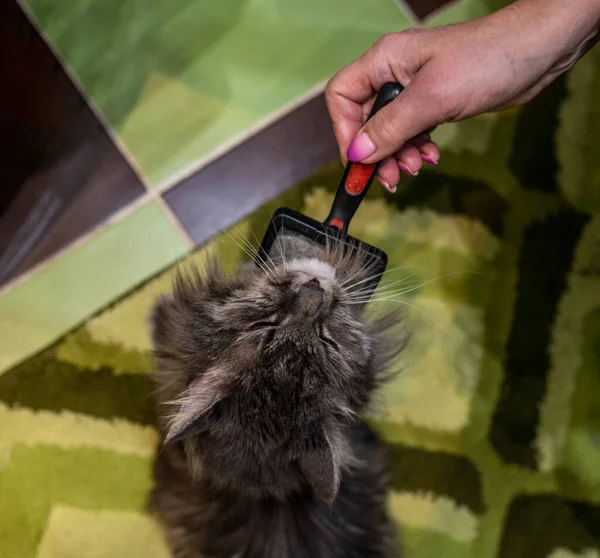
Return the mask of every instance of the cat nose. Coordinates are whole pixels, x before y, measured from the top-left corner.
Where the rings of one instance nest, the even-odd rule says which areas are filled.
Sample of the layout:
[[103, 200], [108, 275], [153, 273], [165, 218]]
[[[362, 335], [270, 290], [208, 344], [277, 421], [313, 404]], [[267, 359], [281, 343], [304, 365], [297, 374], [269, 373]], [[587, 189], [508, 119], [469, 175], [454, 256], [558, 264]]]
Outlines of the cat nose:
[[297, 307], [298, 317], [304, 320], [309, 317], [313, 317], [317, 315], [322, 307], [325, 294], [324, 288], [323, 290], [318, 279], [314, 278], [300, 284], [297, 301], [298, 306]]
[[302, 285], [304, 288], [315, 290], [318, 292], [323, 292], [323, 289], [320, 284], [317, 278], [312, 278], [312, 279], [308, 281]]

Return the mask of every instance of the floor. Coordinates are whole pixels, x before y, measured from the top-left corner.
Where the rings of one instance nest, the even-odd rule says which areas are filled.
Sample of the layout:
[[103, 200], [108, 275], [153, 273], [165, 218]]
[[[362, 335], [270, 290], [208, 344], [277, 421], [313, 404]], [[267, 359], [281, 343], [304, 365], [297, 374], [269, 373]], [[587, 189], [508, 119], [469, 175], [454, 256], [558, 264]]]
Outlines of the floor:
[[[417, 177], [406, 177], [394, 195], [373, 187], [351, 223], [350, 233], [386, 251], [390, 260], [377, 299], [383, 310], [402, 304], [405, 311], [397, 336], [413, 335], [376, 399], [379, 412], [367, 416], [385, 442], [391, 471], [389, 510], [399, 526], [403, 558], [600, 558], [600, 178], [595, 152], [600, 136], [600, 105], [593, 103], [600, 85], [600, 50], [592, 50], [582, 61], [524, 108], [480, 117], [435, 132], [444, 154], [438, 166], [426, 166]], [[319, 219], [326, 217], [342, 170], [338, 160], [268, 201], [165, 270], [130, 289], [121, 277], [122, 295], [47, 347], [0, 374], [0, 557], [5, 558], [170, 558], [159, 526], [147, 512], [146, 503], [153, 485], [152, 464], [158, 447], [151, 345], [147, 318], [158, 296], [171, 290], [174, 271], [201, 264], [215, 251], [226, 270], [248, 259], [239, 239], [260, 237], [274, 208], [287, 206]], [[56, 292], [66, 312], [74, 312], [92, 292], [98, 305], [106, 295], [106, 276], [114, 287], [114, 271], [158, 263], [170, 257], [163, 247], [177, 241], [160, 222], [161, 208], [149, 204], [90, 242], [86, 251], [64, 257], [76, 280], [64, 295], [64, 277], [54, 271], [53, 286], [35, 301], [38, 321], [17, 329], [22, 338], [33, 336], [46, 310], [50, 331], [58, 317], [47, 311]], [[215, 178], [230, 169], [215, 163]], [[213, 214], [220, 191], [212, 189]]]
[[338, 156], [322, 93], [323, 84], [332, 73], [366, 49], [383, 33], [404, 28], [467, 19], [492, 8], [482, 1], [468, 0], [452, 4], [439, 0], [396, 2], [389, 0], [350, 4], [341, 0], [314, 0], [300, 4], [284, 0], [223, 0], [215, 10], [212, 3], [182, 0], [165, 4], [154, 0], [142, 10], [136, 0], [65, 2], [7, 0], [0, 5], [0, 69], [6, 80], [0, 92], [0, 118], [3, 124], [0, 214], [0, 371], [35, 352], [136, 284], [159, 271], [246, 214]]
[[[0, 1], [0, 69], [4, 75], [0, 113], [6, 132], [2, 140], [0, 235], [3, 281], [0, 291], [0, 557], [5, 558], [170, 558], [160, 530], [146, 508], [158, 440], [153, 399], [152, 357], [147, 316], [157, 296], [170, 290], [174, 270], [202, 262], [213, 249], [227, 268], [238, 264], [246, 255], [230, 235], [260, 236], [274, 208], [284, 205], [324, 219], [341, 172], [319, 84], [351, 53], [348, 36], [357, 31], [359, 50], [385, 28], [419, 23], [403, 2], [371, 0], [369, 17], [344, 12], [327, 38], [324, 28], [341, 6], [328, 0], [292, 6], [289, 0], [248, 0], [237, 13], [232, 2], [165, 3], [99, 0], [36, 0], [26, 5]], [[368, 417], [386, 443], [391, 469], [390, 511], [399, 524], [405, 558], [600, 558], [600, 161], [597, 155], [600, 133], [600, 51], [599, 46], [523, 108], [438, 128], [434, 135], [444, 154], [439, 163], [403, 180], [395, 196], [373, 187], [351, 224], [351, 233], [385, 250], [390, 262], [380, 290], [407, 285], [381, 305], [403, 304], [406, 312], [399, 334], [414, 333], [390, 381], [378, 394], [380, 414]], [[289, 20], [293, 47], [308, 29], [310, 52], [289, 48], [281, 36], [269, 36], [279, 51], [276, 61], [249, 41], [258, 18], [275, 26]], [[427, 26], [475, 17], [497, 6], [499, 0], [461, 0], [422, 21]], [[213, 73], [202, 73], [204, 60], [213, 60]], [[194, 38], [201, 26], [217, 34]], [[189, 41], [201, 59], [186, 54]]]

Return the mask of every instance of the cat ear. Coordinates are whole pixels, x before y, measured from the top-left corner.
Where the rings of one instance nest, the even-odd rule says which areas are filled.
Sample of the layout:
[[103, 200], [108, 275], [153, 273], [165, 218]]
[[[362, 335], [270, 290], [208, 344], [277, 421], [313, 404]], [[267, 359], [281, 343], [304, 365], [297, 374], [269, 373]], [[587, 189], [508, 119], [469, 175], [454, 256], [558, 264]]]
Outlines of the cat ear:
[[301, 471], [307, 481], [315, 491], [319, 497], [328, 503], [332, 503], [336, 496], [339, 488], [340, 480], [339, 466], [336, 461], [330, 440], [324, 430], [315, 437], [314, 445], [300, 456], [299, 465]]
[[223, 371], [215, 367], [208, 370], [202, 375], [193, 381], [182, 397], [173, 404], [179, 405], [177, 412], [171, 420], [164, 444], [169, 444], [200, 433], [206, 430], [209, 425], [207, 414], [225, 395]]

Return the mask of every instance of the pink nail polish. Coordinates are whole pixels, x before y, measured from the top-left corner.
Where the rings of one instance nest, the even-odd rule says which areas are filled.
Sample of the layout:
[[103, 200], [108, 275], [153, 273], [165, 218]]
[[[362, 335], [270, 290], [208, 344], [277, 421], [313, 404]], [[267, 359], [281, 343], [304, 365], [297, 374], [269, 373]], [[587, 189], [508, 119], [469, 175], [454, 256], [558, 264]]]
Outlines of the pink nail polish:
[[395, 193], [397, 189], [397, 187], [395, 186], [390, 186], [386, 181], [379, 179], [381, 183], [384, 187], [387, 190], [391, 193]]
[[422, 155], [422, 160], [430, 164], [437, 165], [438, 163], [438, 161], [437, 161], [431, 157], [430, 156]]
[[350, 146], [347, 153], [348, 160], [352, 162], [359, 162], [373, 154], [375, 150], [375, 146], [369, 137], [368, 134], [363, 132], [357, 137], [355, 139]]
[[405, 163], [399, 162], [398, 165], [399, 167], [404, 173], [409, 174], [413, 176], [417, 176], [418, 175], [418, 171], [415, 172], [410, 169]]

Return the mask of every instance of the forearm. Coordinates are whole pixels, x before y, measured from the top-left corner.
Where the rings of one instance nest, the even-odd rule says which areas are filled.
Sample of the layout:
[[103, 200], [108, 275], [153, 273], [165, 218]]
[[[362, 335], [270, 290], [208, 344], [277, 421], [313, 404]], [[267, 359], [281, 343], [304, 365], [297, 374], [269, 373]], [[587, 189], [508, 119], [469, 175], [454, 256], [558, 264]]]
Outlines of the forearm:
[[[600, 37], [600, 0], [516, 0], [512, 4], [489, 15], [474, 20], [433, 28], [391, 34], [384, 37], [361, 57], [339, 72], [328, 84], [327, 101], [343, 156], [352, 150], [352, 161], [366, 164], [383, 161], [379, 173], [382, 180], [393, 186], [400, 179], [395, 159], [414, 174], [430, 154], [414, 145], [414, 138], [435, 125], [463, 120], [483, 113], [503, 110], [524, 104], [533, 98], [559, 75], [571, 67]], [[402, 95], [364, 124], [363, 117], [375, 90], [390, 80], [401, 82], [406, 87]]]
[[519, 48], [526, 52], [536, 52], [541, 57], [547, 55], [555, 58], [553, 73], [560, 73], [568, 69], [600, 39], [600, 0], [518, 0], [511, 5], [494, 15], [508, 24], [513, 23], [520, 28], [523, 35], [519, 41]]

